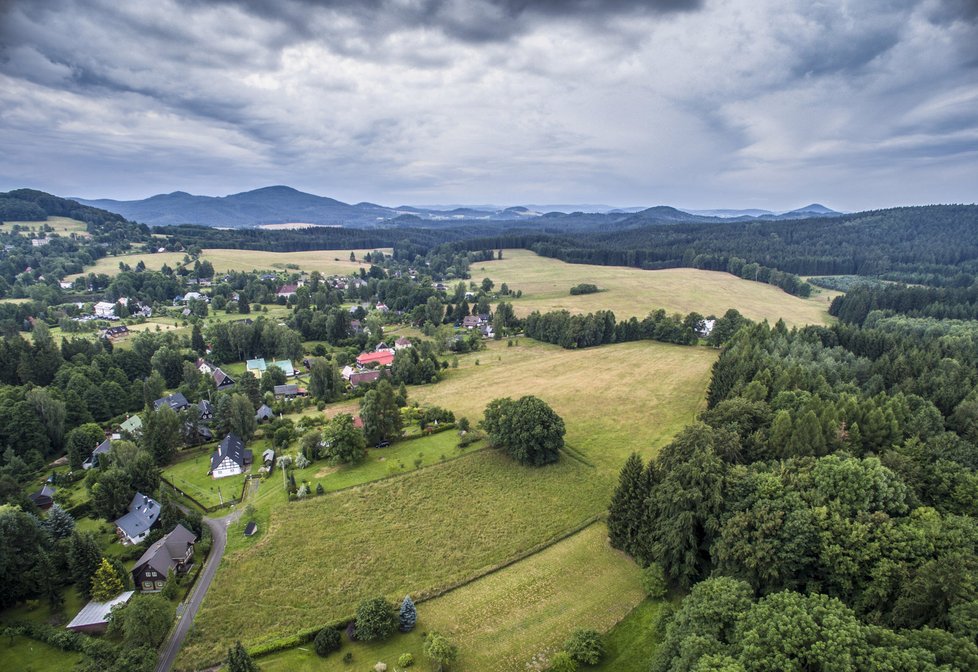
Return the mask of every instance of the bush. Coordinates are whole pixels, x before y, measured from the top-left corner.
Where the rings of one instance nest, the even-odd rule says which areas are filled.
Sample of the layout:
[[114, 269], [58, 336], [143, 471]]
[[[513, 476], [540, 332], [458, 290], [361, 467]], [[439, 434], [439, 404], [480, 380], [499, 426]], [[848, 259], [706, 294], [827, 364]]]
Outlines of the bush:
[[595, 665], [599, 663], [605, 654], [605, 649], [598, 632], [590, 629], [579, 629], [574, 631], [565, 644], [566, 651], [575, 662], [590, 665]]
[[330, 653], [339, 650], [341, 646], [341, 635], [339, 631], [330, 627], [324, 627], [316, 636], [314, 642], [314, 647], [316, 652], [319, 656], [324, 657]]
[[348, 652], [344, 655], [343, 660], [344, 664], [345, 664], [349, 665], [353, 660], [353, 656], [352, 652]]
[[650, 598], [655, 600], [662, 599], [666, 594], [668, 590], [668, 586], [662, 566], [657, 563], [652, 563], [643, 569], [641, 579], [642, 587]]
[[397, 665], [400, 669], [401, 667], [405, 668], [413, 666], [415, 661], [413, 655], [410, 653], [404, 653], [398, 658]]
[[595, 293], [599, 291], [599, 289], [596, 285], [589, 283], [580, 283], [570, 289], [570, 295], [579, 295]]
[[547, 669], [551, 672], [576, 672], [577, 668], [577, 664], [567, 651], [560, 651], [552, 656], [549, 667]]
[[398, 620], [396, 607], [382, 597], [376, 597], [371, 599], [362, 601], [358, 607], [356, 617], [356, 633], [357, 639], [362, 641], [383, 640], [390, 636], [397, 628]]

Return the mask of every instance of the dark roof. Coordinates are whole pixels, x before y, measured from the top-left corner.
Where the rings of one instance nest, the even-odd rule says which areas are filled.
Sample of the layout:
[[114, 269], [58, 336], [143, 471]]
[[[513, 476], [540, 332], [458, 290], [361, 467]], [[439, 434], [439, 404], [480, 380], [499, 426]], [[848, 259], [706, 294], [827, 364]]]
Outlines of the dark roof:
[[154, 401], [154, 410], [158, 410], [165, 404], [170, 406], [173, 410], [178, 411], [184, 409], [190, 405], [185, 396], [180, 392], [176, 392], [176, 393]]
[[260, 406], [256, 413], [256, 419], [261, 420], [274, 418], [275, 416], [271, 408], [264, 404]]
[[273, 391], [275, 395], [282, 395], [293, 396], [299, 394], [299, 388], [297, 384], [284, 384], [282, 385], [274, 385]]
[[188, 546], [192, 545], [196, 540], [196, 535], [178, 523], [173, 530], [150, 546], [134, 565], [133, 572], [139, 571], [146, 564], [165, 576], [170, 568], [174, 567], [177, 563], [185, 558]]
[[211, 471], [217, 469], [226, 457], [230, 457], [231, 460], [244, 468], [251, 455], [251, 451], [246, 451], [244, 441], [232, 433], [224, 438], [212, 455], [211, 464]]
[[350, 376], [350, 382], [351, 386], [356, 387], [361, 384], [374, 382], [380, 379], [381, 374], [381, 370], [374, 370], [363, 372], [355, 373]]
[[128, 512], [114, 522], [129, 538], [134, 538], [142, 534], [154, 525], [160, 514], [160, 505], [154, 500], [149, 497], [137, 492], [128, 508]]
[[51, 506], [53, 502], [53, 497], [56, 489], [46, 483], [41, 489], [29, 495], [30, 500], [39, 508], [45, 508]]
[[233, 385], [236, 381], [229, 375], [219, 368], [213, 370], [212, 375], [216, 385], [218, 387]]
[[202, 414], [213, 414], [214, 409], [210, 401], [203, 399], [198, 403], [198, 408]]
[[106, 439], [97, 446], [94, 450], [92, 454], [93, 456], [110, 452], [111, 444], [110, 439]]
[[465, 327], [475, 327], [480, 325], [481, 321], [479, 316], [466, 316], [463, 318], [462, 325]]
[[250, 521], [246, 526], [244, 532], [245, 536], [250, 536], [254, 535], [257, 531], [258, 527], [257, 523], [254, 521]]
[[129, 333], [128, 327], [124, 325], [120, 326], [110, 327], [105, 330], [105, 336], [115, 336]]
[[205, 425], [200, 425], [197, 429], [198, 435], [206, 441], [209, 441], [213, 439], [213, 433], [211, 429]]

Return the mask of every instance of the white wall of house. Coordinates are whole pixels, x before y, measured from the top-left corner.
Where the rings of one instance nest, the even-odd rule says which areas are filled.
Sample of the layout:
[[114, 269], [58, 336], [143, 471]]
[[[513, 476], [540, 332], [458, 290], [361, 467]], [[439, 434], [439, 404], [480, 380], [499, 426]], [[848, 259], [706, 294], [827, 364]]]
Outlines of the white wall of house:
[[227, 456], [213, 472], [213, 477], [214, 479], [237, 475], [243, 473], [242, 467]]

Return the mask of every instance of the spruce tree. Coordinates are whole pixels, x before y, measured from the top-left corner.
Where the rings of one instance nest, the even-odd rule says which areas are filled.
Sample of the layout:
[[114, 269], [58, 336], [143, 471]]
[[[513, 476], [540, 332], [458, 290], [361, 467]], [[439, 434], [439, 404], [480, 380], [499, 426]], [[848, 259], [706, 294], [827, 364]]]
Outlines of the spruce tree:
[[102, 558], [101, 549], [97, 541], [91, 533], [80, 534], [76, 531], [72, 536], [69, 548], [69, 568], [73, 581], [77, 583], [83, 595], [90, 596], [92, 577], [100, 566]]
[[50, 508], [46, 522], [46, 526], [54, 539], [64, 539], [70, 537], [75, 529], [75, 521], [70, 514], [65, 511], [56, 503]]
[[620, 473], [618, 486], [611, 501], [607, 523], [611, 545], [615, 548], [634, 554], [643, 515], [645, 498], [648, 494], [643, 487], [643, 461], [637, 453], [632, 453], [628, 458]]
[[123, 591], [124, 586], [115, 569], [111, 563], [107, 559], [103, 557], [100, 565], [93, 576], [91, 582], [91, 596], [94, 601], [101, 602], [109, 601], [118, 595]]
[[399, 613], [399, 628], [401, 632], [408, 632], [414, 629], [417, 617], [416, 610], [414, 603], [409, 595], [404, 597]]
[[227, 672], [259, 672], [260, 668], [256, 664], [243, 646], [240, 641], [237, 641], [234, 647], [228, 650], [227, 667]]
[[192, 350], [202, 357], [206, 355], [206, 344], [202, 335], [200, 326], [196, 324], [192, 328], [191, 345]]

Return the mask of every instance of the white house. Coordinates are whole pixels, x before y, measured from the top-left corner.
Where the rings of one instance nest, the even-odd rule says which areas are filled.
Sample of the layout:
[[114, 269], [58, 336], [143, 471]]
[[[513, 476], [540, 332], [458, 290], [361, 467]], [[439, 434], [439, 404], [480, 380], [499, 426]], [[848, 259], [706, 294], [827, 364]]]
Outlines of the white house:
[[128, 508], [128, 512], [116, 521], [117, 532], [124, 543], [135, 544], [145, 539], [150, 530], [157, 521], [160, 514], [160, 504], [149, 497], [137, 492]]
[[94, 304], [94, 313], [96, 317], [107, 318], [115, 318], [115, 304], [108, 302], [99, 302]]
[[215, 479], [242, 474], [252, 462], [252, 451], [246, 450], [243, 441], [234, 434], [228, 434], [211, 456], [211, 474]]

